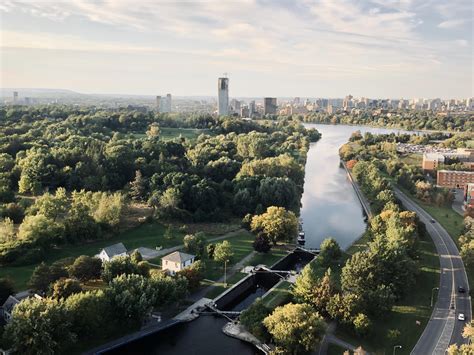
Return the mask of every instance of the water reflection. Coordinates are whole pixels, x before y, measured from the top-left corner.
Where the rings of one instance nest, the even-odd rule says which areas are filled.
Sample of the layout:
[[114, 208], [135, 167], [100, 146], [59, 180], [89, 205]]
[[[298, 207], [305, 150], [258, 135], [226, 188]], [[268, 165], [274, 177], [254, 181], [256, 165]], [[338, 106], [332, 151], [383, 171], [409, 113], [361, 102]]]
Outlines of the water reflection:
[[312, 248], [318, 248], [323, 240], [329, 236], [334, 237], [343, 249], [348, 247], [365, 229], [363, 210], [344, 170], [340, 165], [338, 150], [340, 146], [347, 142], [352, 132], [359, 130], [363, 133], [370, 132], [375, 134], [380, 133], [404, 132], [400, 130], [376, 128], [357, 126], [307, 124], [306, 127], [314, 127], [322, 133], [322, 137], [320, 141], [312, 145], [309, 151], [306, 165], [304, 191], [302, 199], [302, 206], [301, 215], [303, 219], [306, 236], [306, 246]]

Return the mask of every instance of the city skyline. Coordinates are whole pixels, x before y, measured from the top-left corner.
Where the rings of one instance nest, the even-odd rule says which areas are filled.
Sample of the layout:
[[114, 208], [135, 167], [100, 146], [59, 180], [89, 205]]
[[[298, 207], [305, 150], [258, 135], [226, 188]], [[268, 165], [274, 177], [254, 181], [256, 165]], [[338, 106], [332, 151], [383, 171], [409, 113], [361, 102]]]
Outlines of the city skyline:
[[472, 66], [472, 8], [469, 1], [418, 1], [414, 0], [349, 2], [343, 1], [314, 1], [286, 2], [246, 1], [221, 4], [214, 2], [142, 2], [134, 5], [124, 0], [99, 4], [77, 0], [69, 2], [36, 2], [9, 1], [0, 5], [2, 24], [1, 47], [2, 87], [39, 87], [65, 89], [86, 93], [153, 95], [162, 92], [171, 92], [179, 96], [215, 96], [215, 79], [228, 71], [232, 81], [229, 97], [343, 97], [350, 93], [356, 97], [401, 98], [465, 98], [473, 96]]

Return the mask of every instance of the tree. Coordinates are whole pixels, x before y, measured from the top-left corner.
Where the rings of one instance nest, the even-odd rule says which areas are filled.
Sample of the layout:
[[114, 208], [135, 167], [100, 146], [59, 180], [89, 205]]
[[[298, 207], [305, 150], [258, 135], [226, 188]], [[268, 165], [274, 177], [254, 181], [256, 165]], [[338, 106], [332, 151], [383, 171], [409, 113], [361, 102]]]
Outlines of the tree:
[[58, 217], [66, 212], [67, 208], [68, 201], [65, 188], [57, 188], [55, 195], [49, 193], [45, 193], [36, 200], [34, 204], [30, 209], [32, 214], [39, 214], [44, 216], [55, 221]]
[[69, 275], [82, 281], [86, 281], [100, 278], [102, 267], [102, 262], [99, 258], [87, 256], [86, 255], [82, 255], [75, 259], [74, 263], [68, 268]]
[[316, 287], [314, 287], [312, 291], [312, 296], [311, 303], [317, 311], [324, 315], [328, 315], [327, 308], [329, 303], [335, 292], [335, 288], [331, 279], [331, 269], [327, 269], [323, 277], [317, 282]]
[[353, 324], [354, 324], [354, 328], [355, 330], [358, 335], [363, 337], [369, 334], [371, 326], [371, 322], [369, 318], [364, 314], [363, 313], [359, 313], [354, 319]]
[[291, 241], [296, 237], [298, 225], [298, 220], [294, 213], [290, 211], [286, 211], [284, 208], [272, 206], [267, 208], [266, 212], [260, 215], [257, 215], [252, 218], [251, 227], [253, 232], [264, 232], [272, 241], [275, 245], [279, 241]]
[[57, 299], [66, 298], [75, 293], [81, 292], [82, 288], [80, 282], [75, 279], [63, 278], [58, 280], [51, 286], [51, 290], [52, 298]]
[[153, 285], [148, 279], [140, 275], [133, 274], [129, 275], [122, 274], [113, 279], [110, 283], [110, 287], [106, 292], [113, 308], [113, 312], [123, 321], [139, 324], [152, 309], [152, 308], [155, 303]]
[[240, 322], [248, 331], [258, 338], [263, 341], [269, 341], [269, 334], [267, 330], [263, 324], [263, 320], [272, 312], [259, 297], [246, 309], [242, 312], [239, 318]]
[[323, 266], [328, 267], [335, 263], [341, 258], [342, 252], [337, 242], [334, 238], [326, 238], [321, 244], [320, 249], [320, 253], [318, 259]]
[[232, 250], [232, 247], [229, 241], [225, 240], [223, 242], [219, 243], [216, 244], [214, 254], [214, 260], [215, 260], [222, 263], [226, 262], [230, 262], [232, 259], [234, 254]]
[[203, 278], [204, 267], [204, 263], [200, 260], [194, 262], [191, 266], [187, 267], [177, 273], [187, 279], [189, 287], [191, 290], [195, 290], [200, 287], [200, 282]]
[[17, 305], [14, 309], [12, 318], [5, 328], [5, 338], [9, 340], [10, 349], [13, 353], [29, 355], [37, 354], [44, 355], [63, 353], [66, 348], [71, 345], [76, 339], [75, 335], [71, 330], [71, 324], [70, 319], [65, 309], [61, 303], [56, 300], [50, 299], [39, 299], [32, 297], [24, 300]]
[[41, 291], [46, 291], [49, 287], [50, 283], [52, 282], [51, 277], [50, 270], [49, 266], [42, 262], [35, 268], [29, 281], [28, 286], [34, 290]]
[[0, 221], [0, 243], [13, 242], [15, 238], [16, 234], [13, 221], [8, 217], [6, 218], [2, 220], [4, 221]]
[[130, 184], [130, 195], [133, 200], [138, 201], [142, 201], [146, 196], [146, 180], [143, 176], [140, 170], [137, 170], [135, 174], [135, 178]]
[[259, 232], [256, 237], [256, 238], [253, 243], [254, 250], [261, 253], [267, 253], [271, 250], [271, 245], [269, 237], [264, 233], [263, 232]]
[[111, 282], [115, 277], [125, 274], [125, 275], [136, 274], [140, 274], [140, 270], [137, 264], [133, 262], [129, 256], [119, 256], [113, 258], [110, 260], [103, 263], [103, 267], [102, 276], [103, 280], [107, 282]]
[[138, 250], [134, 250], [130, 256], [131, 261], [136, 264], [137, 264], [142, 261], [143, 261], [143, 258], [141, 254]]
[[43, 215], [38, 214], [33, 216], [27, 216], [22, 223], [19, 228], [17, 236], [19, 240], [27, 240], [35, 243], [35, 244], [44, 248], [50, 247], [51, 245], [60, 241], [62, 229], [60, 225], [56, 223], [52, 220]]
[[92, 290], [73, 294], [64, 300], [64, 306], [67, 311], [70, 320], [72, 324], [72, 330], [80, 338], [90, 338], [97, 334], [106, 335], [111, 327], [114, 327], [113, 317], [108, 300], [103, 290]]
[[4, 303], [8, 297], [14, 293], [14, 284], [12, 280], [8, 278], [0, 278], [0, 304]]
[[207, 255], [209, 259], [214, 259], [215, 245], [216, 244], [210, 243], [209, 243], [206, 248]]
[[292, 289], [292, 293], [294, 297], [298, 302], [305, 303], [311, 303], [313, 299], [313, 291], [316, 286], [318, 282], [318, 278], [315, 271], [313, 263], [308, 263], [303, 269], [300, 274], [297, 278]]
[[321, 341], [325, 331], [325, 326], [324, 319], [307, 304], [297, 304], [289, 303], [284, 306], [276, 308], [271, 315], [267, 316], [262, 322], [266, 327], [276, 343], [284, 348], [287, 352], [292, 353], [308, 352], [314, 349], [317, 344]]
[[183, 240], [184, 244], [184, 248], [186, 252], [193, 254], [200, 258], [202, 258], [204, 254], [205, 250], [206, 240], [203, 235], [202, 233], [197, 233], [195, 234], [190, 234], [185, 236]]

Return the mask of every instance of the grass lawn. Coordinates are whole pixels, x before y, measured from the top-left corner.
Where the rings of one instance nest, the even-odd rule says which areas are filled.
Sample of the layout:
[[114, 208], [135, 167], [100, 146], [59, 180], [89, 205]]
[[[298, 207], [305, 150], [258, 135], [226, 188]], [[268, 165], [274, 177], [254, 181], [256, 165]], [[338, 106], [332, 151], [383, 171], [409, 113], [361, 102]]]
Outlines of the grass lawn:
[[213, 299], [228, 289], [248, 275], [248, 274], [238, 272], [228, 278], [227, 283], [227, 287], [224, 287], [224, 283], [215, 283], [203, 282], [203, 285], [213, 285], [216, 286], [212, 288], [206, 293], [205, 297], [208, 298]]
[[[240, 234], [229, 239], [234, 255], [231, 262], [227, 264], [228, 270], [234, 265], [248, 255], [253, 251], [253, 247], [254, 235], [246, 231], [242, 231]], [[204, 277], [206, 279], [213, 280], [213, 281], [218, 279], [224, 275], [224, 265], [213, 260], [206, 260], [206, 269]], [[223, 241], [218, 241], [215, 243], [219, 243]]]
[[[189, 140], [197, 138], [201, 134], [207, 134], [209, 135], [214, 134], [210, 130], [206, 129], [182, 128], [160, 127], [160, 139], [165, 141], [180, 137], [181, 136]], [[146, 137], [146, 133], [131, 133], [132, 136], [137, 139]]]
[[[44, 261], [49, 264], [57, 260], [68, 257], [76, 257], [82, 255], [87, 255], [92, 256], [98, 253], [102, 248], [122, 241], [128, 250], [136, 248], [140, 246], [154, 248], [157, 246], [170, 247], [176, 245], [182, 244], [184, 233], [176, 231], [176, 237], [170, 240], [164, 238], [165, 228], [162, 224], [156, 223], [151, 223], [142, 225], [138, 227], [116, 235], [110, 238], [94, 242], [81, 245], [66, 245], [60, 248], [50, 251]], [[26, 289], [26, 285], [34, 269], [39, 263], [25, 266], [5, 266], [0, 268], [0, 277], [10, 277], [15, 283], [15, 287], [18, 291]]]
[[271, 266], [274, 264], [279, 260], [285, 256], [288, 255], [288, 251], [286, 249], [273, 247], [269, 253], [258, 253], [253, 257], [252, 257], [246, 265], [249, 265], [254, 266], [262, 264], [267, 266]]
[[413, 154], [400, 155], [399, 158], [402, 162], [408, 165], [415, 166], [422, 166], [423, 156], [422, 154], [417, 154], [413, 153]]
[[291, 298], [290, 289], [292, 285], [289, 281], [282, 281], [266, 296], [263, 299], [263, 301], [267, 307], [273, 309], [280, 305], [287, 302]]

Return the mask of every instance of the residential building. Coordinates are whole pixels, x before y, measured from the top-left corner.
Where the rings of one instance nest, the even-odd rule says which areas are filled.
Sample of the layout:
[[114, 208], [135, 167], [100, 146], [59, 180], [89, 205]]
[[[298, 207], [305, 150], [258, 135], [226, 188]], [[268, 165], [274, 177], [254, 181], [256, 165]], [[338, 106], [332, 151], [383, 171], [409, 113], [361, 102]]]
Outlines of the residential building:
[[438, 152], [434, 153], [423, 153], [422, 169], [426, 172], [433, 171], [437, 169], [440, 164], [449, 164], [454, 162], [458, 162], [463, 164], [466, 170], [474, 170], [474, 149], [462, 148], [458, 148], [456, 152], [450, 152], [442, 153]]
[[218, 78], [218, 115], [224, 116], [229, 114], [229, 79], [227, 78]]
[[18, 102], [18, 93], [19, 92], [15, 91], [13, 93], [13, 104], [17, 104]]
[[249, 117], [252, 118], [256, 112], [256, 106], [255, 101], [250, 101], [249, 106], [248, 104], [249, 112]]
[[187, 267], [191, 266], [194, 263], [195, 257], [194, 255], [184, 253], [179, 251], [176, 251], [163, 257], [162, 258], [162, 270], [166, 270], [173, 274], [182, 270]]
[[114, 258], [120, 256], [127, 256], [127, 250], [122, 242], [103, 248], [100, 253], [95, 256], [102, 260], [102, 262], [109, 261]]
[[270, 114], [276, 114], [277, 110], [277, 99], [275, 98], [265, 97], [264, 100], [264, 113], [265, 115]]
[[454, 188], [466, 188], [467, 184], [474, 183], [474, 171], [466, 171], [444, 170], [438, 170], [437, 175], [437, 185], [441, 187]]
[[15, 307], [18, 304], [23, 300], [30, 297], [33, 297], [41, 299], [43, 297], [39, 296], [41, 295], [33, 294], [29, 291], [24, 291], [14, 295], [10, 295], [4, 303], [0, 309], [0, 314], [3, 320], [7, 323], [11, 320], [12, 314]]
[[168, 93], [166, 96], [166, 98], [164, 108], [164, 112], [170, 113], [172, 110], [172, 95]]

